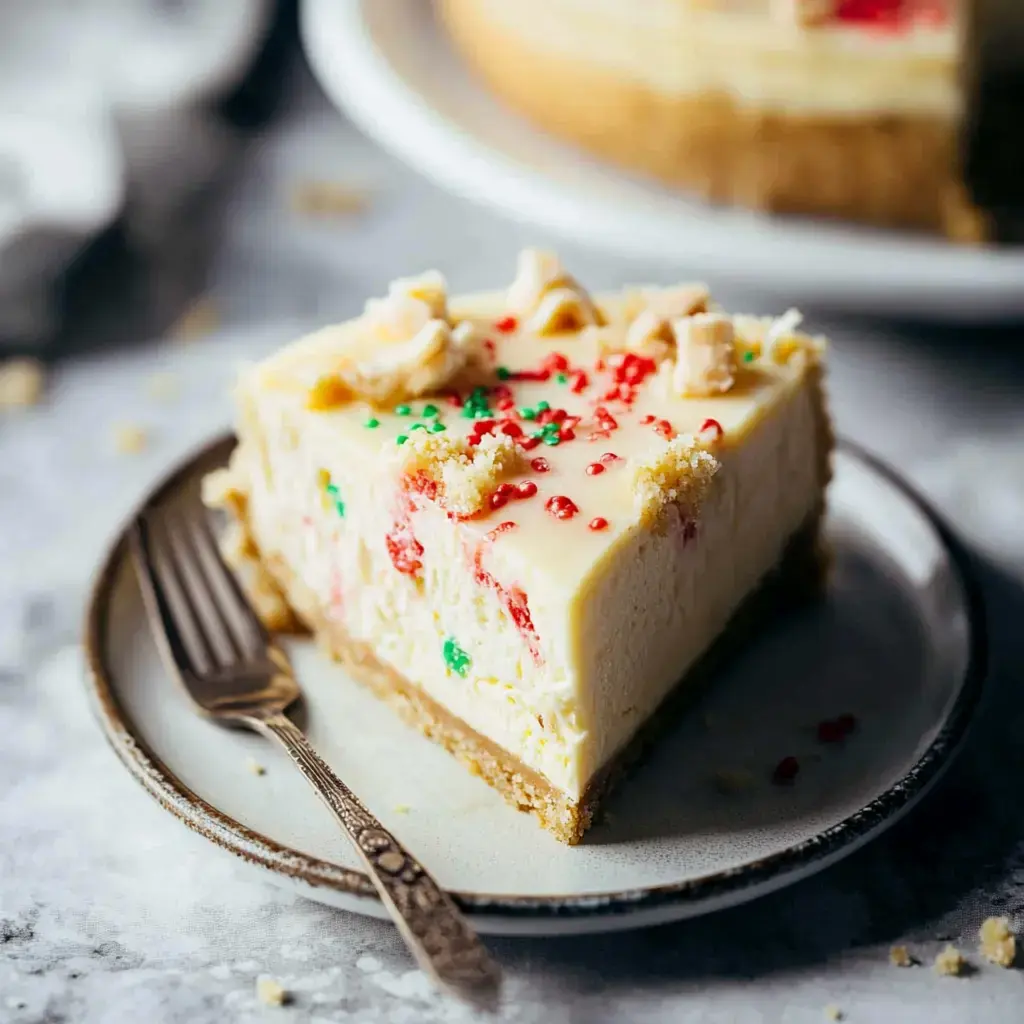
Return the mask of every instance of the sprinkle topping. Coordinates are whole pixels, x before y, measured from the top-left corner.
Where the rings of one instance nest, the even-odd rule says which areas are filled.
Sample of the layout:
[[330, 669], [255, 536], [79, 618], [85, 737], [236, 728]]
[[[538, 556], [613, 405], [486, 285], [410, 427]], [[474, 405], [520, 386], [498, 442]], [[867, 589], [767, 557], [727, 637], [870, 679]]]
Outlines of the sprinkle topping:
[[467, 676], [471, 661], [470, 657], [458, 643], [454, 637], [448, 637], [443, 643], [443, 656], [447, 669], [463, 678]]
[[545, 505], [546, 510], [558, 519], [567, 520], [571, 519], [577, 515], [579, 511], [578, 507], [569, 497], [562, 495], [557, 495], [549, 498]]

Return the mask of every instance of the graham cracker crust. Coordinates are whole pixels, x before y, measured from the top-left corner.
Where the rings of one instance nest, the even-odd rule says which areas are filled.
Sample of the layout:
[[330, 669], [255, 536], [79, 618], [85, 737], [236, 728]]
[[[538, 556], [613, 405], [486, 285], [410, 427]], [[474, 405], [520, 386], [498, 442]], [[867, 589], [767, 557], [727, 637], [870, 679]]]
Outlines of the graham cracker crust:
[[958, 169], [957, 126], [950, 118], [907, 114], [847, 116], [790, 114], [739, 104], [723, 94], [668, 95], [592, 63], [568, 59], [537, 49], [489, 19], [484, 6], [475, 0], [442, 0], [439, 7], [449, 34], [465, 60], [498, 96], [539, 126], [629, 170], [641, 172], [715, 202], [786, 214], [802, 214], [940, 234], [964, 243], [979, 243], [991, 234], [985, 217], [968, 201]]

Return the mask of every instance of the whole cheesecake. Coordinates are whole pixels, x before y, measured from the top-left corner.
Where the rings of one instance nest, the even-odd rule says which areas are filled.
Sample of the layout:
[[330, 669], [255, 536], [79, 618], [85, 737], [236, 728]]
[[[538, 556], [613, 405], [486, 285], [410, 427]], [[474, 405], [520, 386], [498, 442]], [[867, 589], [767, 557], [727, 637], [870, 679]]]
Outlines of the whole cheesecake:
[[320, 330], [247, 372], [238, 386], [238, 444], [229, 466], [206, 479], [205, 500], [228, 510], [236, 522], [230, 552], [270, 626], [287, 628], [294, 616], [359, 678], [419, 728], [566, 843], [579, 842], [611, 784], [675, 715], [718, 656], [735, 650], [788, 597], [817, 592], [824, 575], [819, 537], [832, 442], [822, 389], [823, 342], [799, 332], [793, 312], [778, 319], [726, 315], [698, 284], [591, 297], [549, 253], [525, 251], [508, 292], [449, 299], [439, 273], [397, 281], [356, 320]]
[[966, 201], [958, 170], [957, 135], [963, 97], [958, 83], [960, 18], [957, 0], [514, 0], [438, 0], [443, 20], [460, 52], [494, 91], [539, 125], [625, 167], [650, 174], [714, 201], [778, 212], [808, 214], [939, 233], [964, 241], [982, 240], [987, 230], [982, 216]]

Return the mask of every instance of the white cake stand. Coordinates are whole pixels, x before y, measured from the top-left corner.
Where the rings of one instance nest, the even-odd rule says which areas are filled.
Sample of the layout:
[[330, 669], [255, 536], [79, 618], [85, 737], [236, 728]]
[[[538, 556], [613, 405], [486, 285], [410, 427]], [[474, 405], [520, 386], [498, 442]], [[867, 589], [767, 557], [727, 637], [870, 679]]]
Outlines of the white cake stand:
[[889, 232], [709, 207], [629, 176], [557, 142], [514, 115], [489, 96], [458, 61], [423, 0], [303, 0], [302, 29], [309, 60], [328, 96], [381, 144], [446, 189], [568, 238], [625, 257], [668, 263], [682, 275], [745, 285], [788, 302], [931, 320], [994, 321], [1024, 317], [1024, 250], [975, 249]]

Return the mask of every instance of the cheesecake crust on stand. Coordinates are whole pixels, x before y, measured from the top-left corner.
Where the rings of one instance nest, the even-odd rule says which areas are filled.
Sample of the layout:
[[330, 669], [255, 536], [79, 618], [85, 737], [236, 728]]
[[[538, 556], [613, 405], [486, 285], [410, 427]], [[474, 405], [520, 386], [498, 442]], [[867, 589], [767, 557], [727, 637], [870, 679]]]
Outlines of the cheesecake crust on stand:
[[485, 7], [476, 0], [441, 0], [440, 11], [449, 34], [465, 60], [498, 96], [541, 127], [623, 167], [681, 187], [712, 202], [786, 214], [802, 214], [941, 234], [965, 244], [986, 239], [987, 222], [966, 198], [958, 168], [956, 126], [953, 120], [926, 114], [827, 114], [791, 113], [739, 104], [727, 95], [707, 92], [690, 95], [662, 93], [597, 64], [547, 53], [488, 18]]

